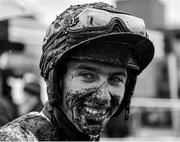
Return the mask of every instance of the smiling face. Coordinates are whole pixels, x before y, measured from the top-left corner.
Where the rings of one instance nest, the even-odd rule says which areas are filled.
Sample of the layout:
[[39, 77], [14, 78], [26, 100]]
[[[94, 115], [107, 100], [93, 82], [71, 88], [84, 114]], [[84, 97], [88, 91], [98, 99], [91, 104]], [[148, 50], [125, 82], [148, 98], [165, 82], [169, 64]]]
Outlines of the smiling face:
[[102, 63], [76, 61], [71, 61], [67, 63], [67, 71], [63, 77], [63, 100], [62, 107], [69, 120], [73, 123], [78, 130], [86, 134], [91, 135], [98, 135], [105, 127], [107, 123], [111, 117], [116, 111], [121, 103], [125, 90], [125, 85], [127, 78], [127, 72], [126, 68], [122, 67], [118, 67], [110, 65], [100, 64]]

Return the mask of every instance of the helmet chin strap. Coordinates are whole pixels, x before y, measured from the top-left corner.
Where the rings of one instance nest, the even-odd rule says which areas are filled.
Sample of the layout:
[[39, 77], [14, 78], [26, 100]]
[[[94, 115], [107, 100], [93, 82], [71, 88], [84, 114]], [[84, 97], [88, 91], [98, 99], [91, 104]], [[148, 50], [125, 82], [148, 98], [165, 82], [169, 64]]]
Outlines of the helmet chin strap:
[[130, 114], [130, 102], [126, 105], [125, 110], [125, 115], [124, 119], [127, 120], [129, 120]]
[[125, 120], [128, 120], [130, 115], [130, 104], [133, 93], [135, 88], [137, 77], [138, 76], [130, 74], [129, 73], [128, 78], [125, 89], [125, 94], [121, 104], [116, 112], [113, 116], [116, 117], [125, 109]]
[[62, 100], [62, 95], [60, 95], [60, 88], [63, 88], [61, 87], [62, 85], [62, 81], [59, 76], [56, 69], [52, 69], [49, 73], [49, 77], [47, 83], [47, 90], [49, 102], [50, 106], [54, 107], [60, 104]]
[[62, 80], [60, 79], [60, 75], [58, 75], [57, 69], [52, 69], [49, 73], [48, 80], [46, 81], [47, 85], [47, 89], [49, 104], [49, 111], [50, 115], [51, 119], [50, 117], [52, 123], [57, 131], [58, 131], [59, 127], [58, 128], [59, 123], [57, 119], [57, 115], [55, 113], [56, 109], [61, 106], [62, 99], [62, 95], [60, 94], [61, 92], [62, 84]]

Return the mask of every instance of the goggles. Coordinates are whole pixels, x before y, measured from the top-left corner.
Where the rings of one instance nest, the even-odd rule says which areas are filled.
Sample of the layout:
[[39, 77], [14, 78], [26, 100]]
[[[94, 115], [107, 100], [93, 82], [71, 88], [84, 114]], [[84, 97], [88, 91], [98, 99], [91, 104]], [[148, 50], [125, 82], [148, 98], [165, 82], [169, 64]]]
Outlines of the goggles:
[[115, 24], [119, 25], [119, 29], [118, 32], [128, 32], [141, 35], [145, 37], [147, 36], [145, 28], [145, 24], [143, 20], [134, 16], [132, 16], [126, 13], [120, 12], [103, 10], [92, 8], [88, 8], [70, 20], [69, 24], [69, 28], [67, 28], [67, 31], [71, 34], [76, 34], [77, 32], [78, 36], [80, 32], [83, 32], [84, 35], [88, 34], [92, 31], [98, 34], [104, 33], [104, 30], [108, 31], [112, 25], [115, 26]]
[[[46, 46], [46, 48], [52, 45], [54, 41], [60, 37], [64, 34], [67, 34], [69, 38], [77, 39], [76, 40], [76, 42], [83, 40], [83, 38], [87, 39], [87, 37], [93, 37], [98, 36], [104, 34], [108, 34], [113, 32], [112, 29], [116, 26], [117, 31], [113, 31], [115, 32], [122, 33], [131, 33], [141, 35], [147, 38], [147, 36], [145, 24], [143, 20], [137, 17], [128, 14], [123, 12], [96, 9], [94, 8], [86, 8], [85, 10], [75, 16], [76, 17], [66, 19], [62, 22], [59, 30], [51, 39]], [[74, 40], [66, 40], [70, 42], [68, 43], [74, 42]], [[58, 41], [61, 42], [62, 40]], [[56, 45], [58, 44], [57, 42]]]

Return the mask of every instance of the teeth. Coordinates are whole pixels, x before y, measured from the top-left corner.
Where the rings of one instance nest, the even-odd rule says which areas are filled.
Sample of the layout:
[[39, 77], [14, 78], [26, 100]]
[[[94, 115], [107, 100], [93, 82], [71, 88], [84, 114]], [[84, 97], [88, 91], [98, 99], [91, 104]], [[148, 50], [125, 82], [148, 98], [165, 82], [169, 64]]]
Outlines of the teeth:
[[97, 111], [93, 110], [95, 111], [92, 111], [93, 114], [97, 114]]
[[102, 112], [103, 116], [106, 112], [106, 110], [103, 110]]
[[106, 110], [105, 109], [101, 110], [98, 110], [93, 108], [87, 107], [83, 108], [85, 109], [85, 111], [89, 113], [94, 115], [97, 114], [103, 114], [103, 116], [106, 112]]

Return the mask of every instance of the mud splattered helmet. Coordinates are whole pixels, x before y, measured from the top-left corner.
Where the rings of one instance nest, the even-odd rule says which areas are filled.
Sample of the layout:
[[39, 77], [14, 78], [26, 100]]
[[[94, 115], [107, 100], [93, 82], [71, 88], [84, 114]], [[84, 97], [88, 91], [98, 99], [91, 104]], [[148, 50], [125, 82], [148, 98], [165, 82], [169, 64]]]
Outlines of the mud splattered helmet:
[[[121, 54], [118, 55], [118, 53], [126, 52], [129, 53], [126, 62], [127, 67], [130, 72], [134, 72], [128, 74], [129, 81], [127, 81], [125, 92], [125, 96], [119, 109], [116, 114], [118, 114], [125, 108], [130, 104], [131, 97], [133, 93], [134, 87], [136, 83], [136, 79], [137, 75], [143, 71], [151, 61], [154, 55], [154, 47], [152, 43], [149, 39], [146, 30], [145, 24], [143, 20], [124, 12], [118, 11], [117, 9], [110, 5], [101, 2], [99, 3], [86, 4], [80, 5], [76, 5], [72, 6], [67, 9], [55, 19], [50, 26], [47, 31], [44, 39], [42, 51], [43, 51], [40, 62], [41, 75], [42, 75], [48, 84], [47, 89], [48, 93], [49, 101], [52, 106], [56, 104], [62, 98], [59, 94], [59, 86], [60, 81], [58, 75], [56, 71], [57, 66], [61, 66], [65, 63], [68, 55], [81, 54], [74, 56], [80, 58], [90, 60], [94, 59], [101, 62], [106, 62], [118, 65], [123, 63], [119, 61], [127, 57], [120, 57]], [[103, 52], [105, 58], [97, 57], [89, 56], [89, 49], [94, 46], [89, 46], [97, 43], [100, 44], [104, 43], [104, 45], [108, 44], [112, 45], [110, 50]], [[107, 59], [106, 56], [109, 51], [116, 51], [111, 53]], [[92, 51], [96, 50], [96, 45]], [[80, 54], [83, 49], [85, 51]], [[86, 49], [88, 49], [88, 54], [87, 54]], [[102, 47], [102, 51], [104, 46], [100, 46]]]

